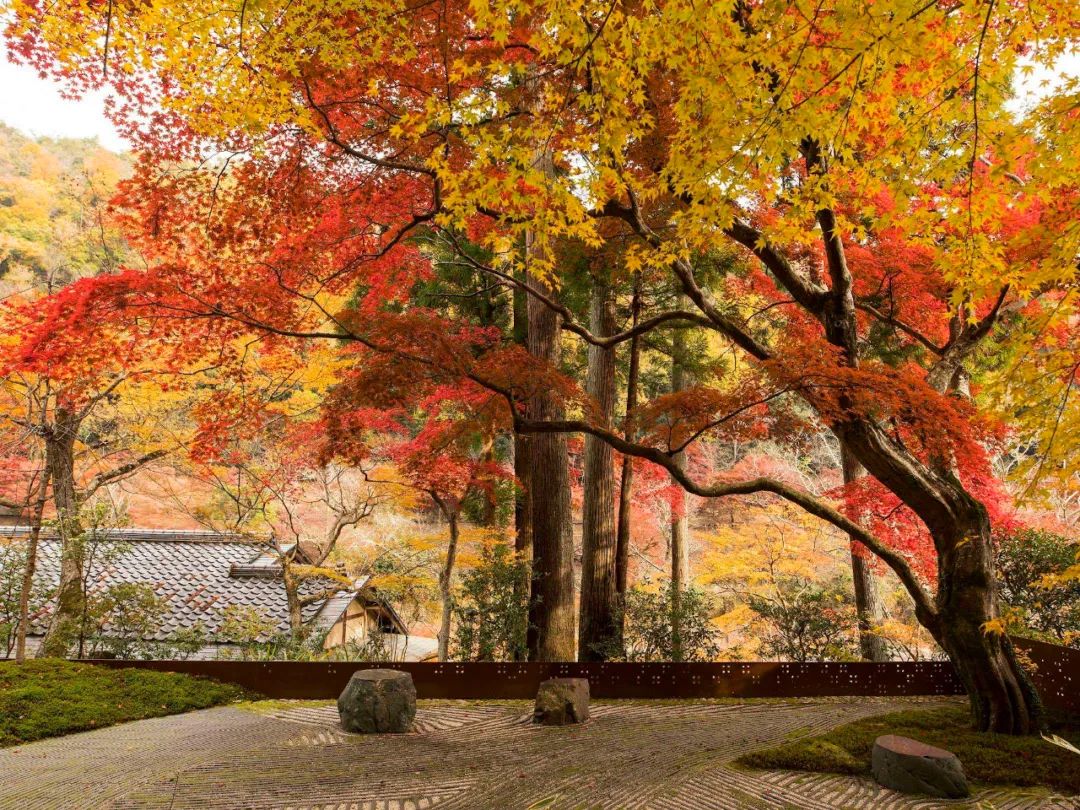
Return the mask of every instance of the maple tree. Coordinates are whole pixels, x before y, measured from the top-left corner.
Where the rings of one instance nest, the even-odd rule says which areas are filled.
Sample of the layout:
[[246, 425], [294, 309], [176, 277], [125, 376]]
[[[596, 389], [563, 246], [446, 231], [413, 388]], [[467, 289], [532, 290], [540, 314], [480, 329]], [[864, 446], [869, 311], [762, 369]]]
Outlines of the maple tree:
[[[170, 404], [149, 381], [130, 334], [110, 328], [93, 344], [84, 344], [63, 364], [49, 353], [21, 342], [21, 336], [49, 322], [49, 295], [77, 281], [114, 271], [123, 261], [126, 249], [106, 210], [107, 198], [126, 169], [124, 160], [88, 143], [64, 143], [30, 140], [5, 129], [0, 157], [0, 194], [6, 202], [0, 214], [0, 263], [4, 296], [0, 311], [4, 337], [0, 345], [0, 414], [6, 439], [4, 452], [16, 458], [0, 496], [5, 505], [26, 516], [31, 529], [23, 578], [23, 605], [32, 587], [40, 531], [45, 515], [55, 519], [63, 547], [59, 595], [42, 651], [51, 654], [65, 649], [63, 626], [74, 622], [82, 607], [82, 550], [75, 538], [80, 532], [81, 510], [95, 497], [167, 453], [172, 446], [155, 435], [155, 426]], [[20, 620], [16, 657], [25, 656], [26, 610]]]
[[[344, 340], [384, 356], [387, 385], [401, 389], [432, 378], [481, 388], [483, 406], [529, 439], [532, 548], [543, 598], [535, 609], [534, 655], [567, 657], [573, 646], [573, 589], [568, 558], [565, 433], [580, 432], [663, 468], [687, 491], [705, 498], [770, 492], [849, 533], [901, 578], [921, 622], [949, 654], [967, 688], [980, 729], [1030, 733], [1039, 725], [1037, 697], [1001, 630], [989, 546], [994, 487], [984, 460], [992, 434], [966, 392], [969, 363], [1012, 314], [1049, 306], [1064, 329], [1076, 322], [1069, 289], [1076, 275], [1077, 83], [1072, 80], [1019, 116], [1009, 108], [1011, 81], [1021, 61], [1048, 68], [1076, 42], [1077, 7], [1062, 0], [1017, 9], [1005, 2], [887, 0], [883, 3], [622, 4], [589, 0], [407, 6], [396, 2], [249, 4], [229, 11], [204, 2], [55, 6], [20, 0], [9, 35], [16, 53], [82, 88], [109, 80], [124, 99], [119, 113], [143, 156], [125, 195], [133, 241], [151, 266], [79, 288], [54, 302], [60, 323], [78, 314], [172, 313], [189, 342], [249, 330], [278, 338]], [[865, 486], [895, 501], [895, 510], [867, 525], [797, 486], [771, 477], [704, 481], [678, 459], [694, 442], [786, 397], [800, 400], [868, 473]], [[635, 437], [618, 430], [559, 371], [563, 333], [603, 348], [687, 322], [708, 331], [743, 366], [642, 406]], [[527, 352], [473, 326], [404, 305], [414, 282], [432, 271], [417, 240], [424, 232], [456, 248], [462, 232], [489, 255], [456, 250], [461, 261], [527, 294]], [[610, 246], [612, 270], [629, 278], [645, 268], [664, 274], [688, 301], [614, 335], [582, 325], [557, 296], [568, 250]], [[889, 262], [903, 266], [887, 307], [869, 285]], [[899, 360], [868, 340], [883, 328], [904, 351]], [[1055, 362], [1048, 377], [1071, 391], [1076, 367]]]
[[405, 489], [425, 496], [446, 522], [448, 535], [437, 581], [440, 605], [438, 660], [448, 661], [453, 607], [452, 584], [461, 543], [463, 514], [468, 500], [478, 497], [486, 504], [494, 502], [496, 489], [512, 478], [511, 473], [491, 455], [499, 413], [493, 408], [491, 395], [474, 385], [447, 385], [414, 377], [410, 387], [402, 389], [387, 367], [387, 356], [377, 354], [361, 360], [343, 376], [323, 407], [327, 418], [323, 454], [367, 469], [364, 479], [381, 487]]

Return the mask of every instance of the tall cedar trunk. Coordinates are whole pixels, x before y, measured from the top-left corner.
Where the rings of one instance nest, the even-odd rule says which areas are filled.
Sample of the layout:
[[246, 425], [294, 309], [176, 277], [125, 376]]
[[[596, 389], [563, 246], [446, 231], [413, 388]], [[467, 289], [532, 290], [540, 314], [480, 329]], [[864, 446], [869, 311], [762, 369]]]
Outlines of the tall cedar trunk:
[[[513, 438], [513, 456], [514, 474], [517, 481], [514, 500], [515, 550], [519, 559], [527, 561], [532, 560], [532, 524], [529, 449], [531, 436], [527, 434], [515, 431]], [[512, 333], [514, 342], [527, 348], [528, 325], [527, 302], [527, 292], [515, 286], [512, 296], [513, 312], [513, 326]], [[520, 580], [515, 582], [515, 604], [521, 604], [525, 599], [525, 591], [530, 583]]]
[[[631, 532], [631, 506], [633, 486], [633, 457], [624, 456], [620, 484], [618, 519], [616, 535], [616, 591], [619, 599], [625, 595], [628, 584], [628, 573]], [[636, 438], [632, 423], [633, 413], [637, 405], [637, 395], [640, 359], [640, 338], [636, 334], [630, 341], [627, 383], [626, 406], [626, 422], [624, 428], [624, 438], [628, 441], [632, 441]], [[638, 326], [641, 306], [640, 274], [636, 277], [631, 309], [632, 327]], [[621, 638], [623, 628], [619, 626], [618, 631]], [[618, 622], [622, 621], [621, 611]]]
[[514, 513], [515, 525], [515, 550], [521, 559], [530, 560], [532, 556], [532, 526], [529, 449], [530, 445], [530, 435], [514, 432], [514, 471], [520, 485], [515, 493]]
[[933, 614], [917, 608], [917, 617], [949, 655], [966, 687], [977, 728], [984, 731], [1013, 734], [1035, 733], [1041, 725], [1041, 705], [1036, 691], [1021, 667], [1007, 636], [997, 631], [1000, 620], [991, 554], [991, 526], [985, 509], [949, 471], [930, 472], [911, 463], [895, 451], [877, 426], [862, 420], [842, 424], [840, 431], [841, 439], [863, 466], [918, 514], [929, 529], [938, 556], [938, 581]]
[[[586, 436], [584, 445], [582, 559], [578, 649], [578, 658], [582, 661], [605, 661], [616, 641], [616, 543], [614, 505], [614, 452], [607, 442], [592, 436]], [[615, 349], [589, 345], [586, 391], [595, 401], [598, 409], [595, 417], [601, 424], [610, 425], [614, 415], [615, 385]], [[610, 288], [606, 283], [595, 282], [590, 307], [590, 328], [596, 335], [607, 336], [615, 332], [615, 310]]]
[[[565, 433], [531, 435], [528, 450], [532, 552], [532, 573], [526, 645], [530, 659], [536, 661], [574, 661], [576, 637], [574, 601], [573, 540], [571, 517], [567, 441]], [[561, 357], [561, 317], [536, 296], [530, 294], [527, 298], [527, 349], [532, 356], [558, 369]], [[552, 391], [546, 387], [534, 392], [526, 401], [526, 416], [532, 420], [557, 421], [564, 418], [563, 405]], [[526, 257], [525, 281], [545, 297], [554, 297], [554, 292], [544, 275], [531, 272], [533, 262], [542, 258], [547, 247], [537, 247], [535, 232], [526, 235], [525, 253]], [[546, 177], [555, 177], [555, 168], [549, 143], [539, 144], [536, 159]], [[533, 90], [531, 76], [526, 82], [529, 95]]]
[[[859, 552], [856, 539], [850, 538], [850, 552], [861, 656], [865, 661], [882, 662], [890, 660], [887, 642], [873, 630], [883, 622], [885, 613], [878, 582], [865, 551]], [[853, 482], [866, 475], [865, 469], [850, 452], [841, 447], [842, 470], [845, 484]]]
[[449, 523], [449, 540], [446, 556], [443, 567], [439, 574], [438, 585], [441, 603], [441, 612], [440, 627], [437, 635], [438, 645], [438, 661], [448, 661], [452, 613], [451, 584], [458, 546], [459, 538], [458, 512], [447, 508], [443, 511]]
[[46, 466], [51, 479], [61, 547], [61, 566], [59, 584], [52, 617], [38, 652], [39, 657], [61, 657], [67, 655], [67, 646], [72, 628], [78, 625], [83, 612], [83, 552], [79, 519], [80, 505], [74, 478], [74, 446], [79, 425], [77, 417], [65, 408], [57, 408], [53, 424], [46, 436]]
[[42, 474], [31, 518], [31, 530], [26, 553], [26, 558], [19, 596], [19, 614], [16, 641], [15, 657], [18, 664], [25, 661], [26, 647], [29, 619], [29, 602], [33, 587], [33, 579], [36, 571], [38, 547], [51, 476], [47, 466]]
[[[568, 520], [570, 497], [566, 434], [547, 433], [530, 436], [528, 448], [533, 572], [527, 644], [530, 659], [537, 661], [571, 661], [575, 659], [575, 633], [573, 555], [572, 537]], [[555, 366], [559, 366], [561, 326], [559, 316], [536, 297], [530, 296], [528, 302], [528, 347], [530, 354]], [[564, 418], [563, 404], [547, 389], [535, 392], [526, 402], [526, 414], [531, 420], [556, 421]], [[543, 278], [532, 276], [529, 282], [545, 296], [553, 293]]]
[[[671, 605], [672, 659], [677, 662], [683, 660], [682, 629], [682, 605], [681, 596], [689, 581], [689, 521], [686, 495], [674, 479], [671, 479], [677, 496], [673, 501], [670, 528], [671, 548]], [[690, 376], [686, 369], [687, 353], [685, 329], [676, 329], [673, 334], [673, 345], [671, 371], [671, 389], [674, 394], [684, 390], [690, 385]], [[673, 458], [674, 463], [684, 470], [686, 461], [684, 452], [678, 452]]]

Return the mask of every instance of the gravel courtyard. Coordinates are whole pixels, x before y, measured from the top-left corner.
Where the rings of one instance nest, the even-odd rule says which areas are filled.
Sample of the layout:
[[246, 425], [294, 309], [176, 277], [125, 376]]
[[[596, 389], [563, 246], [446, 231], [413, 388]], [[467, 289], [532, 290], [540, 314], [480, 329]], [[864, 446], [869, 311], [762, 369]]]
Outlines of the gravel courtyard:
[[729, 762], [747, 750], [823, 730], [860, 717], [931, 703], [927, 700], [861, 698], [788, 702], [597, 702], [588, 725], [570, 728], [533, 727], [530, 704], [522, 702], [489, 703], [421, 701], [414, 733], [395, 736], [354, 736], [338, 729], [335, 707], [324, 703], [264, 703], [242, 708], [218, 708], [178, 716], [147, 720], [0, 751], [0, 809], [33, 808], [288, 808], [312, 810], [548, 809], [641, 808], [813, 808], [823, 810], [850, 808], [1048, 808], [1078, 810], [1080, 800], [1034, 791], [983, 791], [970, 801], [913, 800], [882, 789], [865, 779], [779, 772], [752, 772], [731, 767]]

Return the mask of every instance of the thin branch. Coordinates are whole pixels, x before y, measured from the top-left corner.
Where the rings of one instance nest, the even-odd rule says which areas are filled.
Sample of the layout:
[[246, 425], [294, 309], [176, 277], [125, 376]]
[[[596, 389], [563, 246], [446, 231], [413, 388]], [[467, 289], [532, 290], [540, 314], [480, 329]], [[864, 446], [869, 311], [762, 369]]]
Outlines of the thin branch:
[[525, 433], [586, 433], [600, 439], [622, 454], [645, 459], [662, 467], [688, 492], [701, 497], [712, 498], [768, 492], [779, 496], [854, 537], [877, 555], [896, 573], [918, 606], [930, 618], [937, 614], [931, 599], [906, 560], [869, 531], [820, 499], [777, 480], [763, 477], [740, 482], [705, 485], [692, 479], [670, 453], [628, 441], [611, 431], [578, 420], [538, 421], [523, 417], [514, 409], [514, 425], [516, 430]]
[[115, 482], [131, 475], [144, 466], [171, 453], [169, 449], [161, 448], [145, 454], [108, 472], [96, 475], [90, 482], [83, 493], [83, 500], [87, 499], [103, 486]]

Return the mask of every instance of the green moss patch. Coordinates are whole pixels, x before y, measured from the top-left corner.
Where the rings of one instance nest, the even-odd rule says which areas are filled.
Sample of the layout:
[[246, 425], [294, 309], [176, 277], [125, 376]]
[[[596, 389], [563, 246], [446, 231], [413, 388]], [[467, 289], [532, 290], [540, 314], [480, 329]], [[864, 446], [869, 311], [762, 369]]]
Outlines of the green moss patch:
[[[1028, 787], [1043, 786], [1071, 795], [1080, 793], [1080, 756], [1039, 738], [980, 733], [972, 730], [967, 706], [950, 706], [931, 710], [907, 711], [866, 718], [837, 728], [827, 733], [744, 755], [737, 760], [738, 764], [751, 768], [827, 772], [846, 774], [869, 774], [872, 746], [877, 737], [886, 734], [906, 736], [954, 752], [959, 758], [969, 779], [979, 783]], [[1057, 734], [1075, 745], [1080, 744], [1080, 728], [1056, 729]]]
[[45, 658], [18, 664], [11, 662], [0, 663], [0, 747], [7, 747], [45, 738], [105, 727], [128, 721], [168, 715], [229, 703], [251, 696], [236, 686], [180, 674], [137, 669], [114, 669]]

